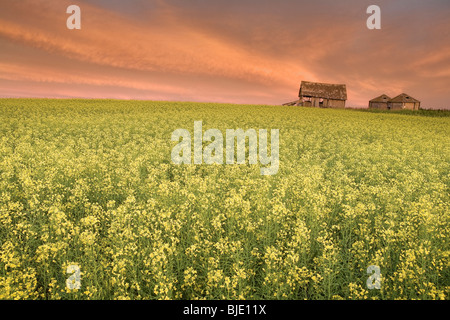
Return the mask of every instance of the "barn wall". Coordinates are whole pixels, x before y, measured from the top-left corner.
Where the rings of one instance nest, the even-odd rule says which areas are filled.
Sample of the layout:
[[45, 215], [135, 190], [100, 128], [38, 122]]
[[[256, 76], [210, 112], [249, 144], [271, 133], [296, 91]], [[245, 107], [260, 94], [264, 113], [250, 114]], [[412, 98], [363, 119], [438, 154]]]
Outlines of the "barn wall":
[[405, 109], [412, 110], [418, 110], [420, 105], [421, 104], [417, 103], [412, 102], [410, 103], [405, 103]]
[[369, 108], [380, 109], [387, 109], [388, 107], [387, 108], [387, 103], [379, 102], [369, 102]]
[[338, 100], [323, 98], [323, 103], [324, 104], [320, 105], [320, 99], [322, 98], [316, 97], [310, 97], [312, 101], [302, 101], [303, 97], [304, 96], [300, 96], [299, 103], [296, 105], [303, 106], [322, 107], [341, 108], [345, 108], [345, 101], [343, 100]]
[[311, 102], [312, 106], [317, 107], [319, 107], [319, 98], [317, 98], [313, 97], [312, 99], [311, 97]]
[[329, 99], [328, 103], [328, 107], [341, 108], [345, 108], [345, 101], [343, 100], [339, 100]]
[[414, 110], [414, 103], [404, 103], [404, 109], [413, 110]]
[[394, 110], [404, 109], [403, 108], [403, 103], [398, 103], [398, 102], [396, 103], [389, 103], [388, 105], [389, 109]]
[[299, 105], [310, 107], [311, 106], [311, 102], [309, 101], [304, 101]]

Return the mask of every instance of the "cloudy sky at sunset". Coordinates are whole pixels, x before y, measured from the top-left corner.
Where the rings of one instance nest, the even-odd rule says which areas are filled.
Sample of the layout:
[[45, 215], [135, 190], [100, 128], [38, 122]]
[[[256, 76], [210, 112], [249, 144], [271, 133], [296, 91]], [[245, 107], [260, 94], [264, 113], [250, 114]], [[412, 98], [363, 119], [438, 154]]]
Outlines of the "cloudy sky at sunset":
[[[243, 103], [256, 104], [278, 104], [295, 100], [301, 80], [346, 84], [348, 91], [348, 106], [367, 106], [368, 100], [384, 93], [393, 96], [404, 92], [420, 100], [425, 108], [450, 108], [450, 0], [444, 0], [354, 0], [350, 1], [324, 0], [308, 1], [294, 0], [86, 0], [0, 0], [0, 97], [101, 98]], [[374, 3], [381, 7], [381, 30], [367, 30], [367, 7]], [[81, 7], [81, 30], [68, 30], [66, 9], [71, 3]]]

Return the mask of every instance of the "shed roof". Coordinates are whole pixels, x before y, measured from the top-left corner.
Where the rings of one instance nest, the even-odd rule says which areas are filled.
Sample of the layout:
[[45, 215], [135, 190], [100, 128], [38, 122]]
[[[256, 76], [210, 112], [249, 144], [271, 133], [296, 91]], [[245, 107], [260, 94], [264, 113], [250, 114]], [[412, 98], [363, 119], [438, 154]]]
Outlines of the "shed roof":
[[404, 103], [408, 102], [415, 103], [421, 102], [418, 100], [413, 98], [409, 95], [405, 93], [403, 93], [389, 100], [389, 102], [399, 102]]
[[385, 102], [387, 103], [390, 99], [391, 101], [391, 98], [385, 94], [383, 94], [369, 101], [372, 102]]
[[332, 84], [312, 82], [306, 81], [302, 81], [299, 92], [299, 96], [309, 96], [319, 98], [323, 98], [341, 100], [347, 100], [347, 93], [345, 84]]

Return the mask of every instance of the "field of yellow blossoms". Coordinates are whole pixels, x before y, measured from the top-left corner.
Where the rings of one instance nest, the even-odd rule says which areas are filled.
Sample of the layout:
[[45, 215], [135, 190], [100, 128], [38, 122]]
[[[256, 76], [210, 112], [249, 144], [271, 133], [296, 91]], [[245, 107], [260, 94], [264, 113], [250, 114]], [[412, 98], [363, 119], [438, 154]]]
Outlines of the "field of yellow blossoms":
[[[450, 217], [449, 202], [450, 162], [450, 117], [291, 107], [137, 101], [2, 99], [0, 103], [0, 299], [450, 299]], [[177, 128], [192, 130], [196, 120], [203, 121], [203, 129], [280, 129], [280, 165], [277, 175], [260, 175], [260, 165], [174, 165], [171, 160], [171, 151], [175, 144], [170, 135]], [[380, 289], [370, 289], [367, 284], [369, 266], [379, 266]], [[74, 269], [78, 271], [78, 287], [68, 285], [76, 280]]]

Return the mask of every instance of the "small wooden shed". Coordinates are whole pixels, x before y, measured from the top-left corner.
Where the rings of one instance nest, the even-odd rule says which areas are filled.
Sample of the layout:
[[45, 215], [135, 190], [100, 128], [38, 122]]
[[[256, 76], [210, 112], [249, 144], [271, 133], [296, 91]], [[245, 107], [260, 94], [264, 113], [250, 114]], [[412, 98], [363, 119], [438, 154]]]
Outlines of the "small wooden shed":
[[312, 82], [306, 81], [302, 81], [300, 86], [299, 95], [299, 100], [297, 105], [318, 107], [322, 107], [345, 108], [345, 105], [347, 98], [346, 84], [333, 84]]
[[390, 97], [385, 94], [382, 94], [382, 95], [373, 99], [369, 101], [369, 108], [378, 109], [388, 109], [388, 101], [392, 100], [391, 99]]
[[405, 93], [403, 93], [389, 100], [387, 105], [388, 109], [393, 110], [403, 109], [414, 110], [419, 110], [420, 108], [420, 101], [416, 99]]
[[345, 105], [347, 98], [346, 84], [333, 84], [312, 82], [306, 81], [302, 81], [300, 86], [299, 95], [299, 99], [295, 101], [289, 102], [282, 105], [289, 106], [304, 106], [336, 108], [345, 108]]

